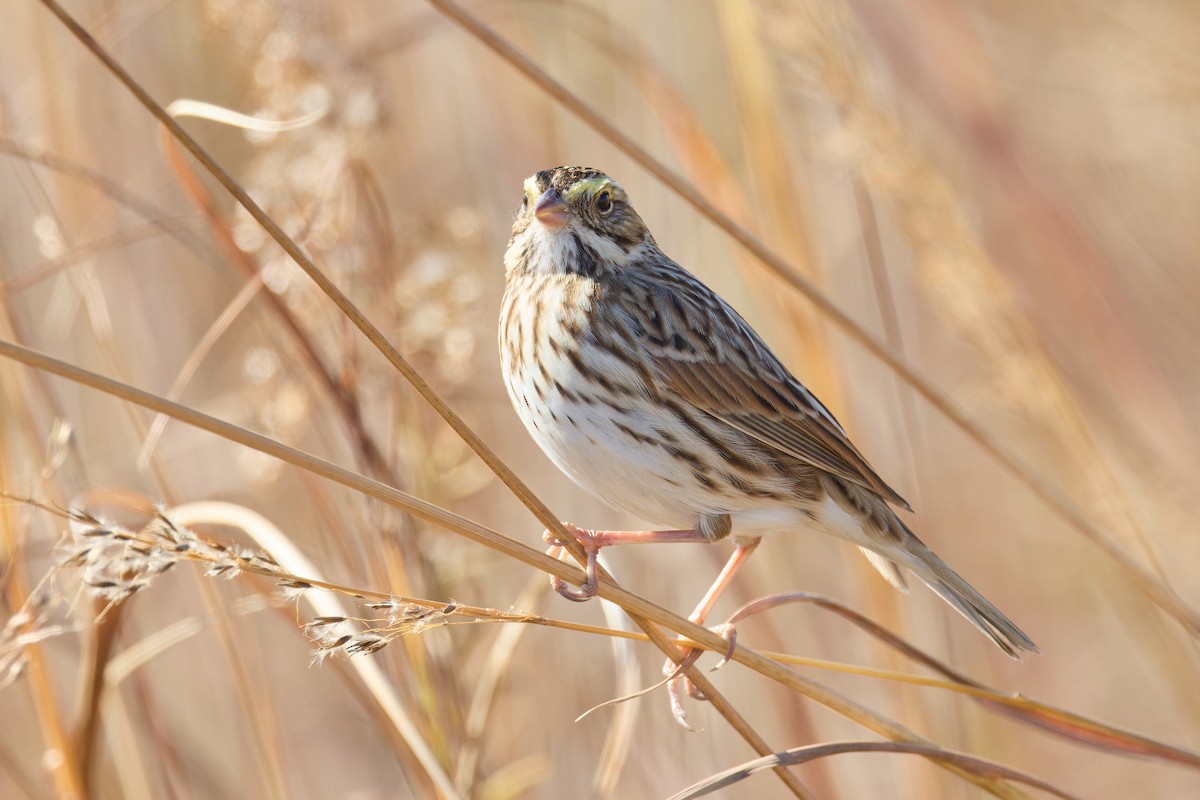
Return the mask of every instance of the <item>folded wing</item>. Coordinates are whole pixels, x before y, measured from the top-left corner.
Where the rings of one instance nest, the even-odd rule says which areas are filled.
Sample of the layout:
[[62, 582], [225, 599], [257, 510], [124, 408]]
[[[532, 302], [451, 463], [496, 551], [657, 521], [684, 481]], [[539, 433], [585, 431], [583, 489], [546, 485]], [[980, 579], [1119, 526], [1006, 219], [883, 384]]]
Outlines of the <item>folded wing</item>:
[[684, 281], [641, 287], [627, 299], [629, 316], [638, 321], [633, 333], [649, 357], [662, 389], [678, 395], [699, 409], [765, 445], [847, 481], [872, 490], [891, 503], [909, 510], [909, 504], [882, 480], [852, 443], [831, 413], [780, 363], [755, 331], [730, 306], [698, 282]]

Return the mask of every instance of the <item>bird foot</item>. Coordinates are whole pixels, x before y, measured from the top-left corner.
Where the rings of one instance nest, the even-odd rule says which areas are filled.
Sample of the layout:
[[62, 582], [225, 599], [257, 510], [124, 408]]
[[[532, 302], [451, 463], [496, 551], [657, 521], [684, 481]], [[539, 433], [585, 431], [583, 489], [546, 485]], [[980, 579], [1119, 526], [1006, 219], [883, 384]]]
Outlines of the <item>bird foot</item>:
[[714, 672], [722, 668], [731, 660], [737, 645], [737, 632], [734, 623], [725, 623], [711, 628], [713, 632], [718, 634], [727, 644], [726, 652], [718, 663], [712, 667], [710, 671]]
[[702, 730], [691, 725], [684, 708], [679, 685], [681, 681], [687, 684], [691, 693], [691, 683], [685, 678], [679, 677], [668, 681], [668, 693], [672, 715], [679, 726], [690, 732], [698, 732]]
[[[704, 651], [692, 648], [685, 651], [685, 658], [680, 666], [670, 659], [664, 664], [663, 674], [669, 677], [668, 692], [673, 716], [680, 725], [690, 731], [696, 730], [687, 721], [687, 717], [682, 705], [682, 688], [691, 698], [706, 702], [710, 699], [682, 673], [696, 661]], [[736, 647], [737, 632], [734, 625], [727, 623], [710, 628], [729, 644], [724, 655], [711, 671], [719, 669], [729, 662]]]
[[688, 721], [686, 712], [683, 706], [681, 689], [700, 701], [709, 699], [696, 689], [684, 673], [699, 657], [703, 651], [695, 648], [685, 650], [683, 660], [678, 664], [669, 659], [663, 664], [663, 673], [667, 678], [667, 688], [672, 716], [679, 725], [690, 732], [695, 732], [699, 730], [691, 725]]
[[[550, 576], [550, 582], [553, 589], [565, 598], [574, 602], [584, 602], [597, 595], [598, 587], [598, 555], [601, 545], [592, 532], [579, 527], [564, 521], [563, 526], [572, 534], [584, 549], [587, 556], [585, 571], [586, 581], [575, 588], [557, 576]], [[556, 559], [561, 558], [565, 543], [553, 532], [547, 529], [543, 534], [544, 541], [550, 545], [546, 553]]]

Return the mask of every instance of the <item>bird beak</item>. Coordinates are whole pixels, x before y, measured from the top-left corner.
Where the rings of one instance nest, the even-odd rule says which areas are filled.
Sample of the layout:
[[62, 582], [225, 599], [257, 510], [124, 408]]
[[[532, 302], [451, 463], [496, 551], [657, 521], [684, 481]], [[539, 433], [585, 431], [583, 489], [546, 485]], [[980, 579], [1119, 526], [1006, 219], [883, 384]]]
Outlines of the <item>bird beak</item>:
[[570, 220], [570, 212], [567, 205], [554, 189], [550, 187], [538, 198], [534, 211], [534, 215], [544, 228], [556, 230], [567, 226]]

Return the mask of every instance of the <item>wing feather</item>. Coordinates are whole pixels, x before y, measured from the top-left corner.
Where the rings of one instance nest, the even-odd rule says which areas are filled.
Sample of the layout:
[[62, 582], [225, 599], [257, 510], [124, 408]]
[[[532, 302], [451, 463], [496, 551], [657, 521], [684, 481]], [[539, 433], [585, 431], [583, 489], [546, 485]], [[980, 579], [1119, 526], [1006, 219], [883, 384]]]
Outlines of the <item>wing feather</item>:
[[675, 280], [664, 281], [660, 272], [654, 284], [643, 284], [624, 298], [625, 316], [633, 321], [631, 334], [651, 360], [652, 370], [661, 380], [660, 390], [672, 392], [699, 409], [765, 445], [840, 478], [872, 490], [891, 503], [909, 509], [908, 503], [881, 479], [849, 439], [834, 417], [779, 361], [749, 324], [720, 298], [674, 264], [667, 265]]

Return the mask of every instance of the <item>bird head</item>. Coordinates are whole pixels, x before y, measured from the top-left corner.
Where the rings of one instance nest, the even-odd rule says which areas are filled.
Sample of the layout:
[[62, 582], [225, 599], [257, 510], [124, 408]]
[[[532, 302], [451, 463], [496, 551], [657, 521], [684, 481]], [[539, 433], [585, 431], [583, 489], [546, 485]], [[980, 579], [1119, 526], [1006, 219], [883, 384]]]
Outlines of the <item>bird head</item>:
[[630, 204], [623, 188], [605, 174], [592, 168], [563, 166], [538, 172], [525, 180], [521, 205], [514, 222], [510, 250], [525, 254], [525, 267], [556, 272], [590, 272], [618, 268], [626, 263], [644, 243], [654, 242], [640, 217]]

